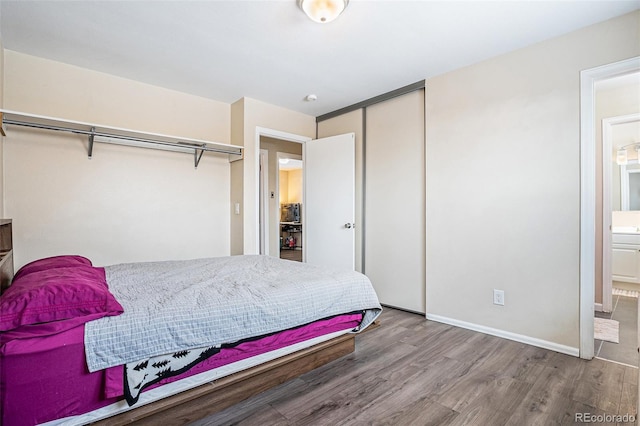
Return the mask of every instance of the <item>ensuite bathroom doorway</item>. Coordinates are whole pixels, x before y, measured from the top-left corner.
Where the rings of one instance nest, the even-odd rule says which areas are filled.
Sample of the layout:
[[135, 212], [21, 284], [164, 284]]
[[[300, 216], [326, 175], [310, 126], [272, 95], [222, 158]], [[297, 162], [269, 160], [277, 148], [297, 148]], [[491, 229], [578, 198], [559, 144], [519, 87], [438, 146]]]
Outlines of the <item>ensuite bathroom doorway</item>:
[[640, 93], [640, 73], [636, 72], [595, 82], [596, 134], [602, 142], [602, 279], [601, 294], [596, 293], [596, 304], [594, 324], [594, 356], [611, 361], [638, 367], [638, 296], [640, 288], [640, 204], [634, 201], [640, 194], [640, 186], [634, 187], [632, 178], [640, 177], [640, 104], [636, 94]]

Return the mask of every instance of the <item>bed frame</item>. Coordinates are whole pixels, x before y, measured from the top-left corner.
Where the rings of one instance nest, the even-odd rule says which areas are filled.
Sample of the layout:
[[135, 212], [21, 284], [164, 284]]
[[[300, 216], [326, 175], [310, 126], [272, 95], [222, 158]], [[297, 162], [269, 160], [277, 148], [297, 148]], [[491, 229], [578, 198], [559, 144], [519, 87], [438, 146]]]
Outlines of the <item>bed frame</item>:
[[[96, 422], [91, 424], [103, 426], [127, 425], [135, 422], [138, 425], [147, 425], [168, 424], [173, 425], [186, 424], [223, 410], [237, 403], [349, 354], [355, 351], [355, 334], [349, 333], [233, 374], [163, 399], [132, 409], [128, 411]], [[10, 250], [2, 258], [2, 280], [0, 280], [0, 294], [9, 287], [13, 274], [13, 261]], [[365, 332], [378, 327], [381, 323], [377, 320], [368, 326]], [[0, 232], [8, 222], [11, 235], [11, 221], [0, 221]], [[7, 244], [11, 245], [10, 236]]]
[[12, 228], [12, 219], [0, 219], [0, 295], [9, 287], [14, 274], [13, 255]]
[[[178, 424], [186, 424], [223, 410], [241, 401], [299, 376], [355, 351], [355, 334], [346, 334], [330, 340], [268, 362], [186, 391], [97, 422], [92, 424], [104, 426], [124, 425], [133, 423], [137, 425]], [[376, 323], [370, 325], [367, 330], [379, 325]]]

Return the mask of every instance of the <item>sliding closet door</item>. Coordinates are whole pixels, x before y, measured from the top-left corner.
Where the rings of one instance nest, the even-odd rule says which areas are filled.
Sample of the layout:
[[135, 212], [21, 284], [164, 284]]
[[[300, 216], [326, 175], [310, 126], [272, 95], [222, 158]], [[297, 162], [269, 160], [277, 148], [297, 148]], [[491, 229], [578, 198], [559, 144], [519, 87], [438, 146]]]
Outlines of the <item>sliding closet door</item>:
[[422, 313], [426, 313], [425, 300], [425, 130], [424, 90], [419, 90], [366, 108], [365, 179], [365, 233], [364, 237], [365, 255], [364, 269], [374, 286], [382, 303], [392, 306]]

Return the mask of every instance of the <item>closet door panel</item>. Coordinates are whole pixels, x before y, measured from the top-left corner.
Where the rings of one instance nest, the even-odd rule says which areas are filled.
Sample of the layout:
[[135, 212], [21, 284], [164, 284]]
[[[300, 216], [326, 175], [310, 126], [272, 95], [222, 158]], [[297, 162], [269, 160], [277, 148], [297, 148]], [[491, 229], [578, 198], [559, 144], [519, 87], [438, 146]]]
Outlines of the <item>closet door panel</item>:
[[371, 280], [383, 304], [422, 313], [426, 313], [425, 300], [425, 135], [424, 90], [419, 90], [366, 108], [365, 185], [365, 273]]

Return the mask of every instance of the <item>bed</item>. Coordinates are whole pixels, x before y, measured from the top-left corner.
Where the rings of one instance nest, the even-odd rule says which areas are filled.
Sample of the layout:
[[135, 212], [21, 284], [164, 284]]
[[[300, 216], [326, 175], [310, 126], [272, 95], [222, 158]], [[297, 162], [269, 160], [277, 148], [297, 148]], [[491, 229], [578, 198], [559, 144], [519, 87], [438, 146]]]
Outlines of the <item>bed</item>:
[[340, 271], [264, 256], [236, 256], [176, 261], [133, 263], [96, 267], [83, 256], [58, 256], [31, 262], [17, 271], [11, 285], [0, 297], [0, 408], [4, 425], [65, 424], [111, 424], [146, 423], [182, 424], [205, 416], [354, 351], [354, 334], [376, 325], [381, 308], [370, 282], [364, 275], [351, 271]]

